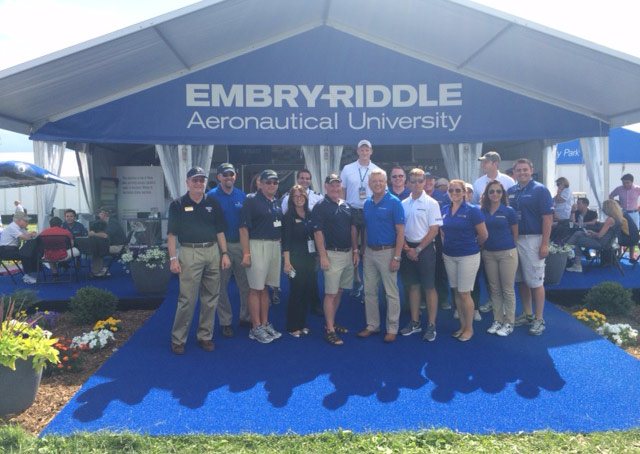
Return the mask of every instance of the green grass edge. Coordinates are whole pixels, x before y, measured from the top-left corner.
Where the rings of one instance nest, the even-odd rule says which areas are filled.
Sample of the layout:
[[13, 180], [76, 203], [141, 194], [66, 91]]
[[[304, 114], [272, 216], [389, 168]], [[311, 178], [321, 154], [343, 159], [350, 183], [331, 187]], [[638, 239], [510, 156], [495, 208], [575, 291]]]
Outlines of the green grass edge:
[[640, 453], [640, 428], [625, 431], [582, 433], [562, 433], [543, 431], [531, 433], [482, 435], [459, 433], [444, 429], [403, 432], [354, 433], [349, 431], [341, 431], [307, 435], [263, 435], [251, 434], [229, 435], [208, 435], [196, 434], [176, 436], [149, 436], [131, 433], [80, 433], [70, 436], [33, 436], [18, 426], [0, 426], [0, 452], [8, 454], [32, 453], [36, 454], [111, 453], [139, 453], [143, 454], [176, 453], [184, 454], [219, 453], [370, 453], [382, 454], [397, 453], [594, 453]]

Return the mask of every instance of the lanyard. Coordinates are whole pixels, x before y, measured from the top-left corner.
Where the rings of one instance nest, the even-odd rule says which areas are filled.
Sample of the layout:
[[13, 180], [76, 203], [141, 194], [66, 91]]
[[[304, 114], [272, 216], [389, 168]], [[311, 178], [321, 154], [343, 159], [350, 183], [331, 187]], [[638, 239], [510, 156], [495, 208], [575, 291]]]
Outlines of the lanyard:
[[364, 186], [363, 182], [367, 175], [369, 170], [369, 168], [367, 167], [365, 172], [364, 177], [361, 172], [361, 167], [359, 167], [358, 170], [360, 179], [361, 187]]

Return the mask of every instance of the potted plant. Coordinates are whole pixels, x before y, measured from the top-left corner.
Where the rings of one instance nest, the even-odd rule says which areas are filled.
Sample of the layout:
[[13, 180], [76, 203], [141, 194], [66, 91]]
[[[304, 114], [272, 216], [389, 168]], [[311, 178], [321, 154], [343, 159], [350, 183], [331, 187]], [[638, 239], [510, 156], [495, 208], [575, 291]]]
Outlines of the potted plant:
[[545, 276], [544, 283], [551, 285], [558, 284], [562, 278], [568, 259], [573, 252], [573, 247], [568, 244], [560, 244], [553, 242], [549, 242], [549, 254], [545, 261]]
[[121, 262], [128, 266], [135, 286], [139, 293], [164, 293], [168, 286], [171, 276], [167, 250], [156, 247], [132, 247], [120, 257]]
[[4, 298], [0, 302], [0, 381], [5, 392], [0, 393], [0, 416], [11, 414], [20, 413], [33, 404], [39, 386], [43, 368], [48, 361], [56, 365], [59, 361], [58, 351], [54, 346], [58, 339], [51, 338], [51, 333], [42, 329], [37, 323], [39, 316], [29, 321], [25, 312], [20, 310], [14, 313], [15, 302], [10, 299], [5, 313]]

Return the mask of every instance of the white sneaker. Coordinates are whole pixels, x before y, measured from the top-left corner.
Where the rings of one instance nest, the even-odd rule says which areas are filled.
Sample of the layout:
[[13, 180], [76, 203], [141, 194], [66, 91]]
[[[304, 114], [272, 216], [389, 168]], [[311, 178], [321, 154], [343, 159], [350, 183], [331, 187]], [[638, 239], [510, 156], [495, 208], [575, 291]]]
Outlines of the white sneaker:
[[498, 330], [499, 330], [502, 328], [502, 324], [498, 321], [494, 321], [490, 327], [491, 328], [487, 329], [487, 333], [492, 334], [496, 334]]
[[27, 284], [35, 284], [37, 281], [37, 279], [27, 274], [26, 273], [23, 277], [23, 282]]
[[497, 336], [505, 337], [512, 333], [513, 331], [513, 327], [510, 323], [505, 323], [500, 329], [496, 331]]
[[480, 304], [479, 311], [485, 313], [492, 311], [492, 303], [490, 302], [485, 303], [487, 304], [481, 305]]
[[529, 330], [529, 334], [532, 335], [540, 335], [545, 329], [545, 322], [543, 319], [539, 319], [535, 318], [531, 327]]
[[566, 271], [572, 272], [576, 272], [581, 273], [583, 272], [582, 266], [580, 265], [575, 264], [568, 268], [566, 268]]
[[475, 310], [474, 313], [473, 317], [474, 321], [481, 321], [482, 319], [482, 317], [479, 311]]

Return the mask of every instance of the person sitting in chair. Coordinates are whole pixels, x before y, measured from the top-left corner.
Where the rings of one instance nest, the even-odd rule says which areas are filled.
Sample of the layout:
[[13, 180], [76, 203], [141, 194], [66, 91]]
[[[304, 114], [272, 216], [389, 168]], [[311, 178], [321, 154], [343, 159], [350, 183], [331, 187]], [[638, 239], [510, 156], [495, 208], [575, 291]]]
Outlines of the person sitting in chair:
[[37, 232], [28, 232], [26, 228], [31, 219], [24, 211], [16, 212], [13, 217], [13, 222], [8, 225], [2, 232], [0, 239], [0, 253], [3, 260], [18, 260], [22, 261], [24, 272], [23, 281], [28, 284], [34, 284], [37, 280], [32, 274], [36, 271], [37, 263], [36, 250], [34, 246], [36, 242], [31, 242], [29, 246], [19, 249], [20, 241], [31, 240], [37, 236]]
[[[107, 207], [101, 207], [98, 212], [101, 223], [96, 222], [92, 225], [88, 235], [90, 237], [104, 238], [109, 240], [109, 254], [118, 254], [122, 249], [126, 242], [126, 235], [123, 228], [115, 218], [111, 216], [111, 210]], [[103, 277], [108, 275], [108, 270], [104, 265], [104, 258], [100, 255], [91, 255], [91, 272], [94, 277]]]
[[[40, 233], [39, 237], [56, 236], [59, 238], [42, 239], [44, 247], [44, 259], [48, 262], [62, 262], [70, 260], [73, 257], [79, 257], [80, 253], [78, 249], [74, 247], [74, 241], [72, 233], [68, 230], [62, 227], [63, 223], [62, 218], [54, 217], [49, 220], [50, 227], [44, 230]], [[72, 247], [67, 249], [67, 242], [63, 237], [69, 238], [69, 243]], [[52, 274], [56, 275], [57, 271], [55, 267], [51, 268]]]

